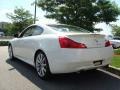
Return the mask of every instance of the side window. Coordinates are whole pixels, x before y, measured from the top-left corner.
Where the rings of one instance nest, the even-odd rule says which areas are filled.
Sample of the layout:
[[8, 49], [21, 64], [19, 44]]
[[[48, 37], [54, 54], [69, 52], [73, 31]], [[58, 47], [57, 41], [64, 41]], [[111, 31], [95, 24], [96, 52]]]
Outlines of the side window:
[[20, 37], [25, 37], [32, 36], [39, 35], [43, 32], [43, 28], [42, 28], [38, 26], [32, 26], [28, 28], [22, 33], [21, 33]]
[[32, 36], [39, 35], [43, 32], [43, 28], [42, 28], [38, 26], [34, 27], [34, 32], [33, 30]]
[[34, 31], [33, 27], [31, 27], [27, 29], [24, 33], [22, 37], [32, 36], [33, 31]]

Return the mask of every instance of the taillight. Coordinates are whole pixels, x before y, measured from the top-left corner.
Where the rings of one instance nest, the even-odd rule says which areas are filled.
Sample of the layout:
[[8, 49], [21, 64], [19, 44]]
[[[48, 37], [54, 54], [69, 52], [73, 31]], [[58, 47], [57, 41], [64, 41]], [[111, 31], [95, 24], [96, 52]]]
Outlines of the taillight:
[[62, 48], [87, 48], [85, 44], [76, 42], [66, 37], [59, 37], [59, 41], [61, 49]]
[[111, 44], [109, 40], [108, 39], [105, 43], [105, 47], [111, 46]]

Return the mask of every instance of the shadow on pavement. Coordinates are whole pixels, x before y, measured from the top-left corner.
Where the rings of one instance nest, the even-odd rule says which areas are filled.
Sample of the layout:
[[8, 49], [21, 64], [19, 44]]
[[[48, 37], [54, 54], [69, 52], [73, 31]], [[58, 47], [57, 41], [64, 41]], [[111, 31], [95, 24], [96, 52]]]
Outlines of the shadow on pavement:
[[52, 79], [48, 81], [44, 81], [39, 78], [34, 68], [31, 66], [17, 59], [14, 61], [10, 61], [9, 59], [5, 61], [12, 66], [14, 67], [8, 70], [10, 70], [10, 71], [15, 69], [25, 77], [28, 79], [34, 84], [43, 90], [120, 90], [120, 79], [114, 77], [98, 70], [94, 71], [88, 71], [82, 72], [78, 74], [76, 73], [68, 74], [54, 75], [54, 79], [53, 77]]

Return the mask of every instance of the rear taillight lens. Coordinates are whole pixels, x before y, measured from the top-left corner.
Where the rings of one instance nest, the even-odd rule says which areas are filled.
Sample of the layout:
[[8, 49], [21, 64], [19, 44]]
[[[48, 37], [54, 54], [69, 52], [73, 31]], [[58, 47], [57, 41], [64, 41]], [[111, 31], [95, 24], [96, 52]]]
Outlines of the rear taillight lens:
[[111, 46], [111, 44], [109, 40], [108, 39], [105, 43], [105, 47]]
[[61, 49], [62, 48], [87, 48], [85, 44], [76, 42], [66, 37], [59, 37], [59, 41]]

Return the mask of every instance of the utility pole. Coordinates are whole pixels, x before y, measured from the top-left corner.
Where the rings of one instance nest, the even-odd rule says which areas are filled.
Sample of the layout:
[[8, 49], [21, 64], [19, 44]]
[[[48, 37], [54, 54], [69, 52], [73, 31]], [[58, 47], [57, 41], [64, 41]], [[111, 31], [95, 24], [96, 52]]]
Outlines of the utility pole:
[[37, 4], [37, 0], [35, 0], [35, 6], [34, 9], [35, 7], [34, 14], [34, 25], [36, 21], [36, 9], [37, 5], [36, 4]]

